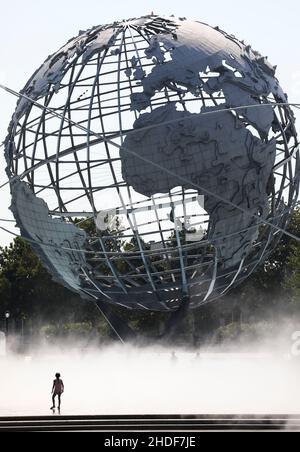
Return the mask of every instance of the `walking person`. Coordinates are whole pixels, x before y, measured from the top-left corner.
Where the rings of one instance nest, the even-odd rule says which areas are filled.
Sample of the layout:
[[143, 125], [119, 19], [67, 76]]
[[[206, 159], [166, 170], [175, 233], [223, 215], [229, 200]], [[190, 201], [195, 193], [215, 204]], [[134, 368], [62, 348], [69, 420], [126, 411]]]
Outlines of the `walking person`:
[[60, 373], [56, 373], [55, 377], [57, 378], [53, 381], [52, 392], [51, 391], [52, 396], [52, 407], [49, 409], [54, 410], [55, 408], [55, 397], [58, 396], [58, 410], [60, 410], [61, 402], [61, 396], [64, 391], [64, 384], [61, 378], [59, 377], [61, 377]]

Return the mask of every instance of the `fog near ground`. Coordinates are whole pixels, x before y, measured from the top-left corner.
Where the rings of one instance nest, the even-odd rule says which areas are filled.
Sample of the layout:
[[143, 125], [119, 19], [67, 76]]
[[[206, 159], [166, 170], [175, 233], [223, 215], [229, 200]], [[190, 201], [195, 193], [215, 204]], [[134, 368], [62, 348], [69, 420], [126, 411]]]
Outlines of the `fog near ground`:
[[90, 347], [85, 349], [59, 350], [53, 347], [42, 347], [30, 356], [12, 355], [0, 357], [0, 416], [23, 415], [50, 415], [52, 381], [56, 372], [60, 372], [65, 385], [65, 392], [62, 398], [62, 414], [94, 414], [98, 415], [117, 414], [258, 414], [300, 414], [300, 357], [289, 355], [289, 350], [276, 347], [264, 351], [259, 345], [246, 353], [220, 353], [219, 349], [201, 350], [197, 352], [181, 349], [172, 357], [173, 348], [151, 347], [137, 347], [117, 345], [103, 348]]

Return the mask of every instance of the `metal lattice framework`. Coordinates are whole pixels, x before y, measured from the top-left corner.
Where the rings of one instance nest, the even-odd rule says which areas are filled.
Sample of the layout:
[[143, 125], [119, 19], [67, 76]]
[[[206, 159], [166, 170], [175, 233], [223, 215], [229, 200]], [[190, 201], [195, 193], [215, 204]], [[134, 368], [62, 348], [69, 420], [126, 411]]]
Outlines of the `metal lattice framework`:
[[103, 300], [132, 309], [176, 311], [188, 299], [192, 308], [217, 299], [250, 275], [274, 248], [287, 224], [298, 198], [299, 180], [299, 154], [294, 115], [275, 77], [275, 69], [258, 52], [217, 28], [181, 19], [147, 16], [82, 32], [46, 61], [25, 86], [11, 123], [6, 144], [7, 171], [11, 181], [14, 213], [23, 236], [35, 241], [34, 248], [55, 278], [68, 287], [86, 297]]

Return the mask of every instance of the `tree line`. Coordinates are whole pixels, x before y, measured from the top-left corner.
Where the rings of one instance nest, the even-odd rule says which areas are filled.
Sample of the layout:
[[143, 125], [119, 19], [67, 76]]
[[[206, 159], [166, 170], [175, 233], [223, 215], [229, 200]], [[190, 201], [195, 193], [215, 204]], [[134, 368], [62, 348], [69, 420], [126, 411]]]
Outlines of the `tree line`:
[[[8, 309], [18, 331], [25, 324], [32, 334], [39, 334], [45, 328], [50, 335], [65, 334], [72, 330], [78, 334], [99, 333], [104, 338], [111, 338], [112, 334], [101, 315], [93, 303], [83, 300], [79, 296], [54, 282], [26, 241], [21, 238], [16, 238], [8, 247], [0, 247], [0, 317], [3, 326], [4, 313]], [[278, 246], [261, 268], [244, 282], [219, 301], [193, 311], [183, 323], [180, 329], [180, 334], [193, 341], [200, 341], [218, 331], [226, 332], [229, 325], [248, 327], [262, 320], [267, 321], [280, 315], [290, 316], [295, 318], [300, 317], [300, 243], [283, 234]], [[128, 313], [118, 312], [137, 331], [146, 336], [159, 333], [160, 326], [167, 318], [168, 314], [134, 312]], [[300, 238], [300, 207], [294, 211], [288, 231]]]

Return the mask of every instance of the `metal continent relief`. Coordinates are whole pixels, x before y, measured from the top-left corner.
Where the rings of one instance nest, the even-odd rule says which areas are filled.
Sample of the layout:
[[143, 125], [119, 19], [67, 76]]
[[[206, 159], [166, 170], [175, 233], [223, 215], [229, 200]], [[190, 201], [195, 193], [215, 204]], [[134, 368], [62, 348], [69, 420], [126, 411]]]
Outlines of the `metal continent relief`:
[[[276, 141], [272, 140], [268, 143], [264, 143], [250, 132], [243, 123], [230, 112], [226, 111], [214, 115], [202, 116], [176, 110], [176, 105], [171, 103], [152, 112], [143, 114], [134, 124], [134, 133], [127, 136], [120, 154], [122, 163], [122, 173], [124, 180], [138, 192], [148, 197], [158, 193], [166, 193], [178, 186], [189, 188], [201, 187], [205, 190], [199, 194], [205, 194], [205, 209], [210, 214], [211, 222], [209, 238], [219, 251], [219, 258], [225, 268], [233, 266], [240, 262], [257, 236], [257, 219], [252, 215], [260, 215], [265, 219], [268, 214], [268, 189], [276, 154]], [[228, 205], [227, 200], [247, 211], [250, 215]], [[144, 158], [163, 168], [161, 169], [146, 162], [138, 157]], [[227, 234], [233, 238], [221, 239]], [[173, 175], [163, 170], [172, 171]], [[218, 196], [224, 200], [217, 199], [214, 195]]]

